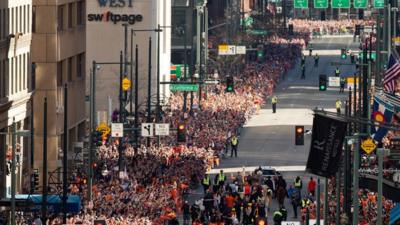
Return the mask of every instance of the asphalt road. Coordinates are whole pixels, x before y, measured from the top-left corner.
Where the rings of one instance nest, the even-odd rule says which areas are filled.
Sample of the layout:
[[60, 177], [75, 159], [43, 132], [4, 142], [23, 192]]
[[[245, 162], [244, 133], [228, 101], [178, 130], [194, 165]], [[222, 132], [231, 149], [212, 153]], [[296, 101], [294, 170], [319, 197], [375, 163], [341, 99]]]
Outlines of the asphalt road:
[[[302, 177], [304, 187], [305, 187], [311, 174], [306, 174], [304, 170], [308, 156], [310, 143], [311, 135], [305, 135], [305, 146], [295, 146], [294, 141], [294, 137], [295, 125], [304, 125], [306, 130], [311, 129], [313, 116], [312, 109], [316, 107], [334, 111], [336, 99], [345, 99], [348, 93], [339, 94], [339, 89], [328, 87], [327, 91], [322, 92], [318, 90], [319, 74], [325, 74], [329, 76], [334, 76], [335, 67], [331, 66], [329, 62], [336, 61], [350, 63], [349, 57], [345, 60], [340, 59], [340, 49], [343, 48], [356, 50], [359, 46], [349, 37], [331, 37], [313, 40], [313, 56], [316, 52], [320, 56], [319, 67], [314, 67], [314, 59], [308, 56], [308, 51], [303, 52], [307, 56], [306, 63], [306, 79], [300, 79], [300, 61], [299, 59], [294, 68], [285, 75], [285, 79], [281, 81], [274, 94], [278, 97], [277, 112], [273, 115], [269, 99], [265, 107], [262, 109], [258, 115], [254, 115], [248, 122], [242, 131], [239, 141], [239, 149], [237, 158], [226, 157], [215, 171], [222, 169], [226, 171], [238, 171], [243, 167], [273, 166], [283, 170], [282, 174], [287, 181], [288, 185], [293, 183], [293, 179], [297, 176]], [[346, 75], [354, 74], [355, 66], [340, 66], [341, 74]], [[287, 199], [286, 204], [288, 211], [288, 218], [292, 218], [293, 214], [289, 200]], [[198, 190], [193, 196], [192, 200], [202, 197]], [[269, 224], [272, 224], [272, 210], [269, 214]], [[321, 180], [321, 190], [323, 190], [323, 183]], [[273, 207], [277, 207], [277, 202]]]

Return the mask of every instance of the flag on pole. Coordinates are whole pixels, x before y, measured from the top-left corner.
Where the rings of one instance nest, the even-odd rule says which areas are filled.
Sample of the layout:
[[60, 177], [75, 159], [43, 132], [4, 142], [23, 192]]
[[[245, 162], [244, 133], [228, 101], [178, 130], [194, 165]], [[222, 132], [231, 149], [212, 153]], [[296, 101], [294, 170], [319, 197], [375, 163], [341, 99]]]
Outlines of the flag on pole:
[[392, 50], [388, 64], [387, 70], [385, 71], [384, 82], [383, 80], [384, 86], [384, 90], [387, 92], [393, 93], [395, 90], [397, 84], [396, 80], [397, 80], [400, 74], [400, 68], [399, 57], [396, 51], [394, 50]]
[[388, 129], [384, 127], [379, 127], [380, 124], [386, 124], [391, 123], [393, 115], [393, 106], [390, 105], [385, 102], [376, 96], [374, 98], [373, 111], [372, 118], [375, 122], [375, 126], [371, 126], [371, 131], [373, 139], [378, 142], [381, 142], [383, 138], [387, 133]]

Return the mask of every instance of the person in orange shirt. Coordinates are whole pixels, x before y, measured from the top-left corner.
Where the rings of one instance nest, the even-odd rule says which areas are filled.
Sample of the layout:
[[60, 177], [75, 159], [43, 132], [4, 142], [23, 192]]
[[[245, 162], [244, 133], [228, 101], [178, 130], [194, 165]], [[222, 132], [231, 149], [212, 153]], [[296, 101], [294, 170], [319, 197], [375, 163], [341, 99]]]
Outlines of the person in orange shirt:
[[225, 198], [225, 203], [227, 208], [229, 208], [229, 210], [233, 208], [235, 204], [235, 198], [230, 194], [228, 194]]
[[316, 182], [312, 179], [314, 178], [310, 177], [310, 181], [308, 182], [308, 186], [307, 188], [308, 192], [312, 194], [313, 198], [315, 196]]

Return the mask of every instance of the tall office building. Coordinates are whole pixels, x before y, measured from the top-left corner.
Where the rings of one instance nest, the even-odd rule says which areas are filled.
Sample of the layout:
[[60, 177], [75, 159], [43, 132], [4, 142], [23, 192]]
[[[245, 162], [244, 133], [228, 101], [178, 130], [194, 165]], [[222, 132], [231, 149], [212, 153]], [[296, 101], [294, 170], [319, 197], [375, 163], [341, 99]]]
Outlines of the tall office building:
[[[1, 0], [0, 3], [0, 198], [10, 194], [10, 190], [11, 180], [10, 175], [11, 171], [12, 145], [12, 126], [14, 120], [18, 130], [26, 129], [30, 129], [31, 94], [34, 87], [32, 86], [30, 72], [32, 29], [31, 31], [32, 0]], [[30, 163], [30, 138], [17, 136], [16, 158], [17, 168], [16, 172], [17, 176], [17, 190], [19, 191], [26, 186], [26, 181], [29, 177], [22, 177], [29, 173]]]
[[[73, 149], [74, 143], [80, 141], [78, 138], [85, 136], [85, 71], [86, 27], [85, 16], [86, 0], [71, 0], [47, 1], [33, 0], [32, 25], [33, 32], [32, 37], [32, 62], [34, 66], [35, 86], [35, 91], [33, 96], [34, 106], [34, 168], [38, 169], [41, 175], [43, 160], [43, 142], [44, 129], [43, 122], [47, 119], [47, 159], [48, 171], [50, 174], [62, 166], [61, 162], [63, 141], [63, 133], [68, 131], [69, 137], [69, 150]], [[63, 88], [64, 84], [68, 84], [68, 130], [64, 132], [63, 125], [63, 119], [66, 112], [63, 107], [64, 101], [64, 92]], [[47, 98], [47, 118], [44, 118], [44, 99]]]

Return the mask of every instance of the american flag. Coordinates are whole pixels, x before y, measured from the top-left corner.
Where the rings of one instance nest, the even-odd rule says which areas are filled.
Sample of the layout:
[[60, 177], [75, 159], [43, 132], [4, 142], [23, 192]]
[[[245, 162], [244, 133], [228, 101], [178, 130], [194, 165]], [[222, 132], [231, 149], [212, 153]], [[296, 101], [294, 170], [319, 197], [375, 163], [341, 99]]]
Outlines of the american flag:
[[388, 64], [388, 68], [385, 72], [384, 82], [384, 87], [385, 91], [392, 93], [394, 92], [397, 84], [396, 80], [397, 80], [400, 74], [400, 67], [399, 58], [397, 52], [394, 50], [392, 50]]

